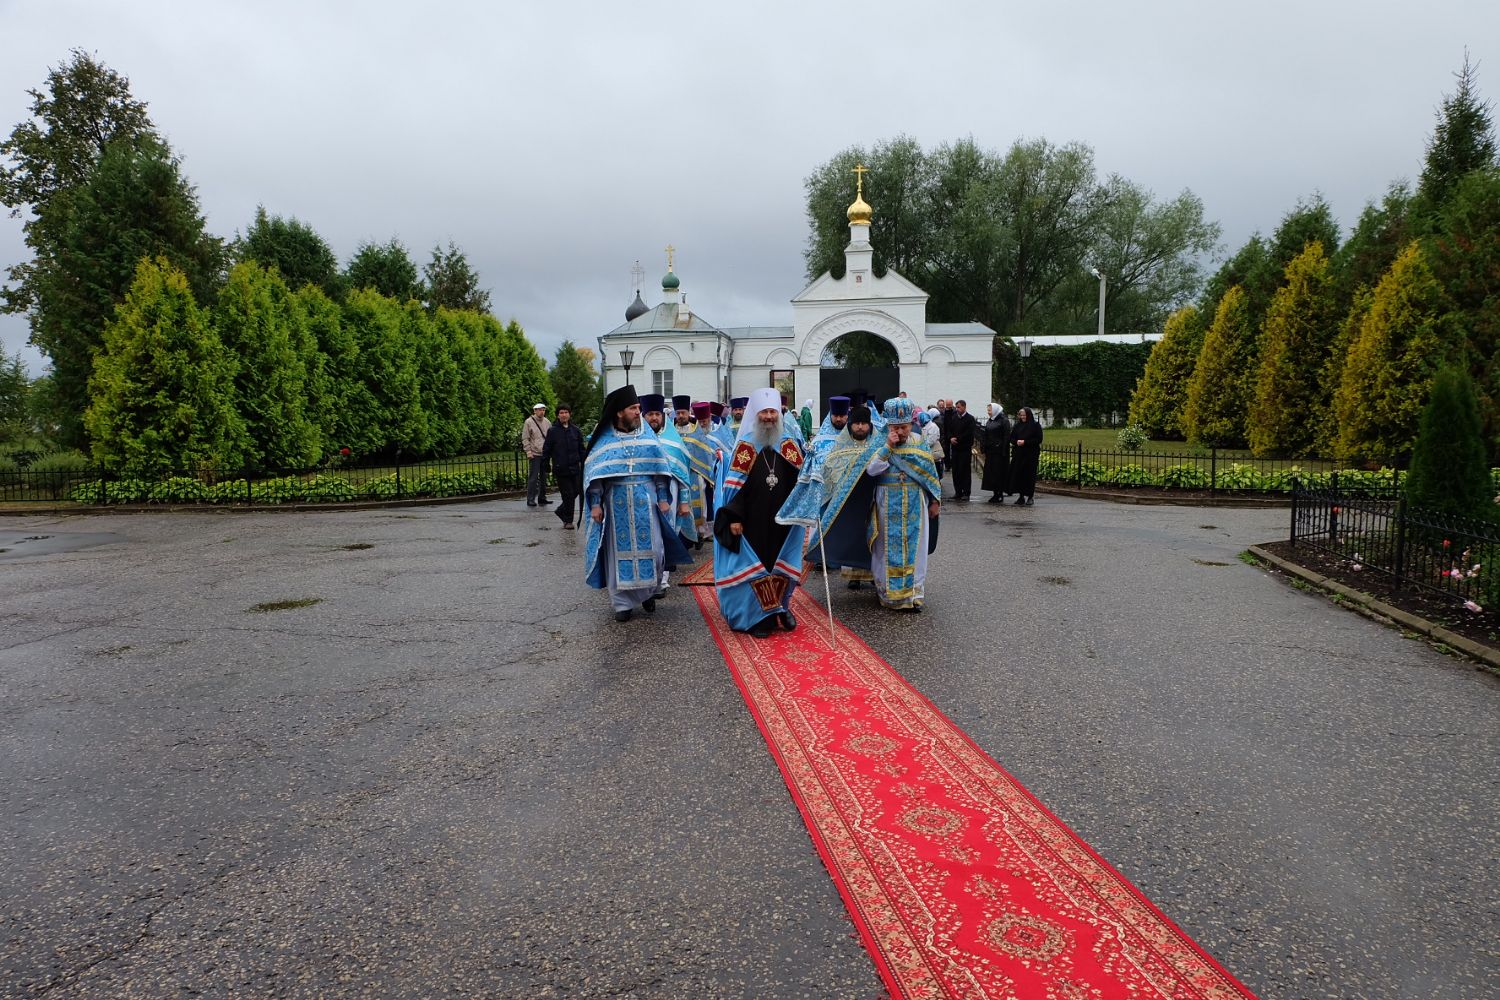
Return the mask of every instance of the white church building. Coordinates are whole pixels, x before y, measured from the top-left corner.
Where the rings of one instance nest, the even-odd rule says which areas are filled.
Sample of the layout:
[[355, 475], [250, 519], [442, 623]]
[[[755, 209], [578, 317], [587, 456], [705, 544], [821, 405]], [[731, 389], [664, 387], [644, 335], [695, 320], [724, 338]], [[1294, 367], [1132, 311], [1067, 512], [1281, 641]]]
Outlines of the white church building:
[[[839, 279], [826, 272], [792, 298], [792, 325], [721, 328], [690, 311], [669, 257], [660, 303], [649, 307], [638, 295], [626, 312], [626, 322], [598, 338], [606, 393], [627, 383], [627, 373], [639, 392], [689, 395], [695, 400], [728, 400], [760, 387], [789, 384], [794, 407], [811, 397], [820, 420], [829, 396], [860, 388], [876, 399], [904, 393], [925, 406], [939, 397], [967, 400], [982, 418], [990, 395], [993, 330], [981, 323], [930, 323], [926, 321], [927, 293], [891, 269], [879, 277], [872, 270], [873, 248], [869, 241], [871, 208], [862, 198], [862, 173], [856, 198], [848, 210], [850, 241], [845, 250], [846, 271]], [[894, 347], [899, 368], [857, 371], [823, 368], [824, 350], [840, 337], [856, 331], [876, 335]]]

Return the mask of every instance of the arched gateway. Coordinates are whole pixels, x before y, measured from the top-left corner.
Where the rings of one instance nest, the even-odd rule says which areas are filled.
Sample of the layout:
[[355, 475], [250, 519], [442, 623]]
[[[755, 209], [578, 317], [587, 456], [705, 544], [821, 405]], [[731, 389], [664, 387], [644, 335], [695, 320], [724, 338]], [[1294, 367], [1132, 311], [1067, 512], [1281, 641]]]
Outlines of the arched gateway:
[[[846, 270], [841, 278], [826, 272], [792, 299], [793, 325], [720, 328], [689, 311], [669, 254], [668, 271], [662, 282], [662, 302], [650, 308], [638, 296], [626, 313], [626, 322], [598, 339], [607, 392], [626, 383], [625, 357], [629, 357], [629, 379], [642, 391], [692, 395], [693, 399], [726, 400], [764, 386], [791, 383], [797, 407], [807, 398], [819, 401], [818, 412], [840, 378], [821, 366], [825, 350], [837, 339], [851, 333], [870, 333], [894, 347], [899, 367], [865, 388], [874, 395], [887, 396], [903, 391], [925, 405], [938, 397], [963, 398], [981, 413], [990, 396], [993, 330], [981, 323], [943, 324], [926, 322], [927, 293], [894, 271], [878, 276], [872, 270], [873, 249], [869, 241], [871, 208], [863, 199], [861, 173], [854, 203], [849, 208], [850, 241], [845, 250]], [[856, 376], [856, 381], [874, 381], [874, 377]]]

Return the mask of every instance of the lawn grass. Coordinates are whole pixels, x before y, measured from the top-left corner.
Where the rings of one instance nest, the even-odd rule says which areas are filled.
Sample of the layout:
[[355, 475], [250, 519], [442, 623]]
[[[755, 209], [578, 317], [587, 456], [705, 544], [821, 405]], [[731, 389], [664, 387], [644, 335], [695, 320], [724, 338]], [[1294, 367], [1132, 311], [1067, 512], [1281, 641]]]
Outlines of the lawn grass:
[[[1074, 428], [1050, 427], [1045, 429], [1043, 447], [1073, 449], [1081, 442], [1086, 451], [1122, 451], [1118, 441], [1118, 429], [1102, 428]], [[1158, 454], [1209, 455], [1210, 449], [1182, 441], [1160, 440], [1152, 439], [1139, 451]], [[1222, 456], [1235, 457], [1248, 456], [1250, 452], [1242, 450], [1222, 449], [1218, 452]]]
[[[1120, 447], [1118, 439], [1118, 429], [1100, 428], [1049, 428], [1044, 431], [1043, 450], [1074, 450], [1081, 441], [1085, 453], [1096, 452], [1131, 454]], [[1145, 455], [1164, 455], [1208, 458], [1214, 449], [1181, 441], [1152, 439], [1134, 454]], [[1309, 470], [1328, 470], [1336, 467], [1337, 463], [1316, 459], [1256, 460], [1279, 465], [1294, 464]], [[1216, 453], [1220, 461], [1254, 459], [1254, 455], [1247, 449], [1218, 448]]]

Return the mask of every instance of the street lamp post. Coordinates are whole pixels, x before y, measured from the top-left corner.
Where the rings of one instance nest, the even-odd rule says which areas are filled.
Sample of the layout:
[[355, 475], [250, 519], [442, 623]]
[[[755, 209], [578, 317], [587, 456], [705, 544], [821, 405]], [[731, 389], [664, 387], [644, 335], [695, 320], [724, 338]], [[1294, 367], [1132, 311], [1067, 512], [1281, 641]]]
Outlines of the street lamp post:
[[624, 370], [624, 384], [630, 384], [630, 377], [629, 375], [635, 353], [632, 348], [626, 347], [621, 350], [621, 360]]
[[1097, 268], [1091, 267], [1089, 272], [1099, 279], [1099, 296], [1097, 337], [1102, 340], [1105, 334], [1105, 316], [1107, 276]]
[[1015, 343], [1022, 359], [1022, 371], [1023, 377], [1021, 406], [1027, 406], [1027, 361], [1034, 343], [1028, 338], [1024, 337]]

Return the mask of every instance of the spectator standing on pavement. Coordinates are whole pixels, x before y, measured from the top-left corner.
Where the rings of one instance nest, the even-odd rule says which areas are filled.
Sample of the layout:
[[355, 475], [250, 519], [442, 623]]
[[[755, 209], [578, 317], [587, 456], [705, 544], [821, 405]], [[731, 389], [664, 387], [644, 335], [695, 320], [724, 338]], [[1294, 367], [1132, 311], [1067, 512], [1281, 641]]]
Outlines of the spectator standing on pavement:
[[539, 402], [532, 408], [532, 415], [523, 423], [522, 438], [522, 447], [529, 461], [529, 468], [527, 484], [527, 506], [532, 507], [550, 504], [545, 494], [546, 476], [545, 464], [542, 455], [548, 433], [552, 423], [546, 418], [546, 405]]
[[989, 419], [982, 429], [982, 448], [985, 459], [981, 489], [993, 491], [988, 503], [1001, 503], [1010, 490], [1008, 479], [1011, 423], [999, 402], [991, 402], [989, 412]]
[[1016, 505], [1032, 506], [1043, 432], [1030, 407], [1022, 407], [1017, 413], [1017, 418], [1011, 431], [1012, 455], [1010, 474], [1012, 491], [1017, 494]]
[[955, 500], [969, 501], [972, 487], [972, 452], [977, 430], [977, 422], [972, 414], [967, 413], [966, 401], [958, 400], [950, 418], [944, 421], [944, 431], [949, 441], [949, 456], [952, 463]]
[[562, 521], [564, 529], [573, 529], [576, 508], [580, 492], [584, 452], [584, 444], [581, 432], [571, 421], [571, 407], [560, 403], [557, 409], [558, 420], [547, 432], [542, 454], [544, 469], [549, 463], [560, 494], [560, 504], [556, 514]]

